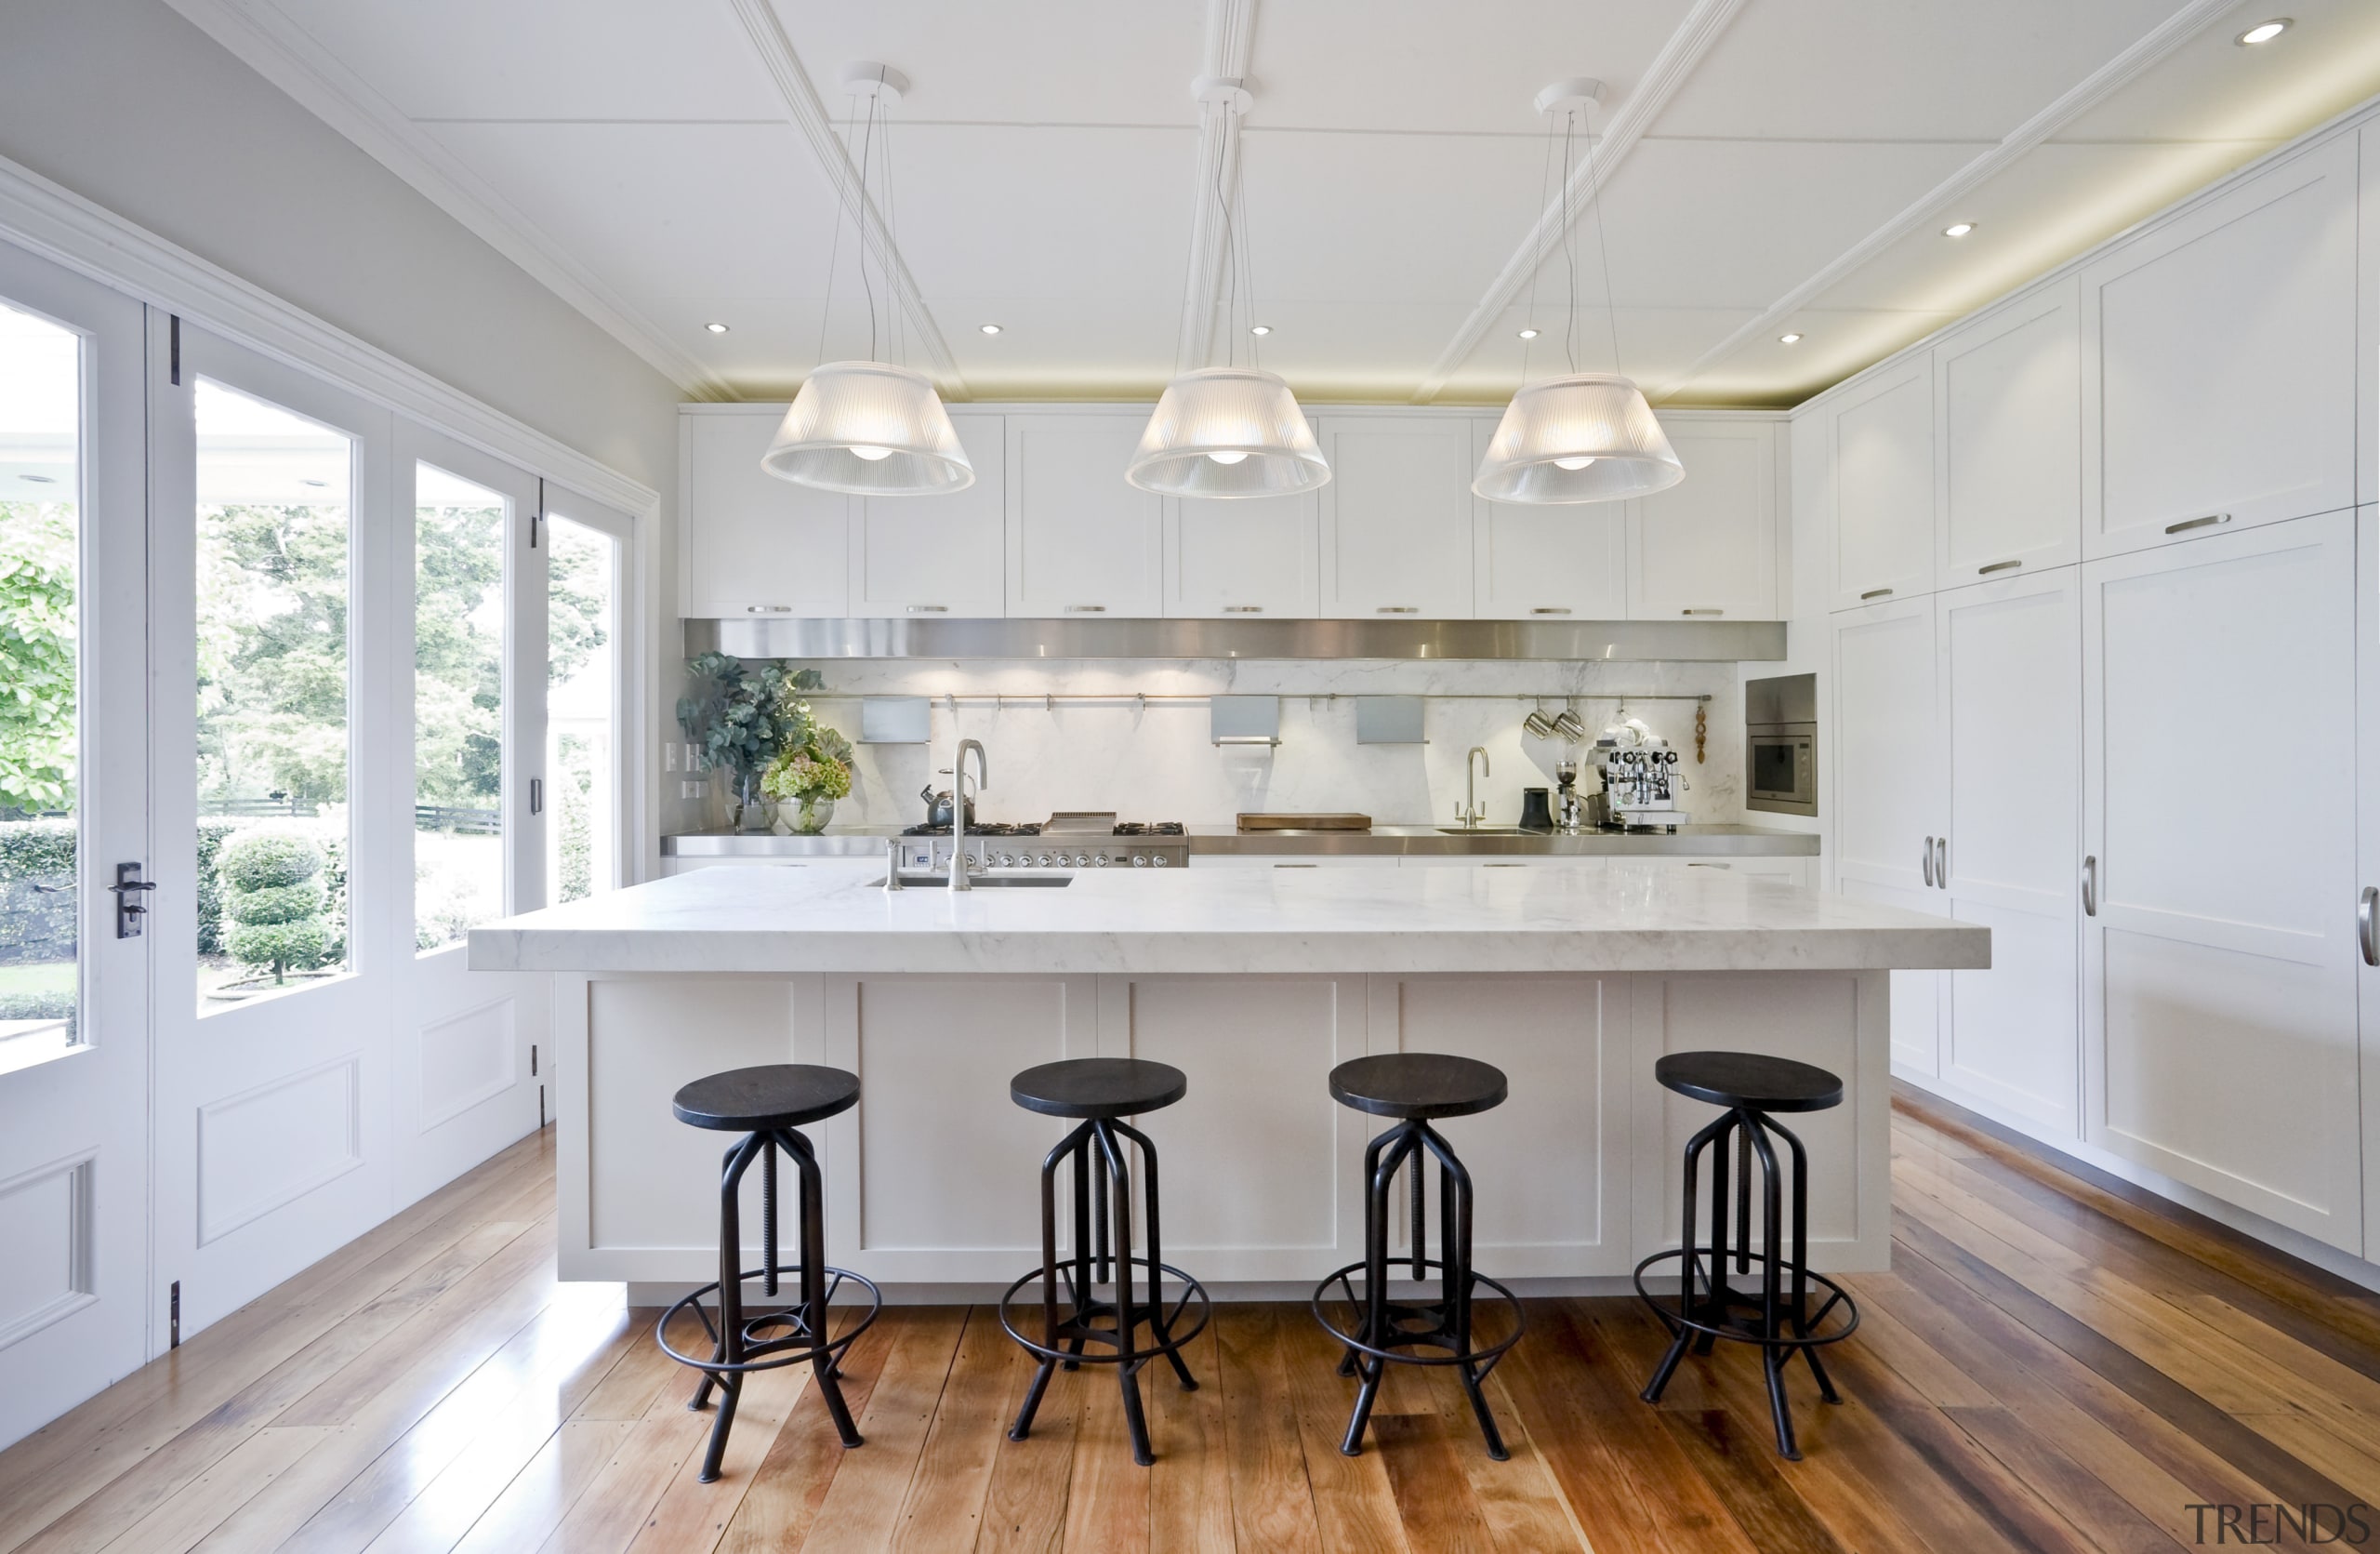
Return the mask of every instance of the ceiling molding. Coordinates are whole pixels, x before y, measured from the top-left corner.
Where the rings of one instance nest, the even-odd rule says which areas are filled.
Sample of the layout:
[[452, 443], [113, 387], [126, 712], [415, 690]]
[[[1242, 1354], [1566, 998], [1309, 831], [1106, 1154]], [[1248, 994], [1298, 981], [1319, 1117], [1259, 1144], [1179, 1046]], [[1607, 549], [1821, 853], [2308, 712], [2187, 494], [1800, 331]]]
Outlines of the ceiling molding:
[[320, 45], [271, 0], [166, 0], [177, 12], [401, 179], [696, 400], [728, 398], [732, 392], [706, 365], [586, 270], [530, 220]]
[[[1206, 366], [1212, 352], [1217, 309], [1228, 277], [1225, 271], [1226, 205], [1236, 198], [1240, 172], [1241, 130], [1245, 114], [1223, 102], [1201, 101], [1193, 218], [1184, 286], [1183, 314], [1177, 346], [1176, 375]], [[1257, 0], [1210, 0], [1200, 78], [1245, 81], [1250, 71]]]
[[855, 211], [866, 255], [877, 262], [931, 365], [929, 368], [945, 398], [963, 400], [971, 395], [955, 358], [906, 264], [879, 209], [866, 193], [864, 179], [769, 0], [727, 0], [787, 109], [789, 121], [802, 133], [839, 200], [837, 220], [844, 208]]
[[1651, 397], [1673, 393], [1873, 260], [1891, 246], [1929, 223], [2092, 108], [2102, 102], [2234, 7], [2237, 0], [2193, 0], [2007, 135], [1703, 353], [1682, 375]]
[[323, 377], [488, 454], [642, 518], [659, 511], [658, 493], [536, 429], [18, 164], [0, 157], [0, 237], [165, 312], [183, 317], [304, 372]]
[[1519, 296], [1565, 232], [1567, 221], [1592, 207], [1594, 198], [1745, 4], [1747, 0], [1699, 0], [1648, 66], [1635, 91], [1613, 114], [1587, 161], [1572, 172], [1566, 188], [1544, 210], [1413, 393], [1414, 404], [1433, 401]]

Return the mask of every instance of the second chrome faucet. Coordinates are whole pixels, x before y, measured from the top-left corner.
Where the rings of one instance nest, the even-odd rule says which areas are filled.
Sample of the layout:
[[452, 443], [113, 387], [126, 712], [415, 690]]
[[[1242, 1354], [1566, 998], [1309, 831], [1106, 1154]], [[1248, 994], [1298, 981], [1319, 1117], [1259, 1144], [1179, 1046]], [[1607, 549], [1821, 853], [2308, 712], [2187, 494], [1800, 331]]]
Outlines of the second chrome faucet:
[[959, 741], [952, 770], [952, 850], [949, 867], [949, 888], [954, 891], [972, 890], [966, 845], [966, 822], [968, 807], [966, 782], [967, 755], [972, 750], [976, 759], [976, 790], [980, 792], [988, 787], [987, 762], [985, 749], [980, 741], [971, 737]]

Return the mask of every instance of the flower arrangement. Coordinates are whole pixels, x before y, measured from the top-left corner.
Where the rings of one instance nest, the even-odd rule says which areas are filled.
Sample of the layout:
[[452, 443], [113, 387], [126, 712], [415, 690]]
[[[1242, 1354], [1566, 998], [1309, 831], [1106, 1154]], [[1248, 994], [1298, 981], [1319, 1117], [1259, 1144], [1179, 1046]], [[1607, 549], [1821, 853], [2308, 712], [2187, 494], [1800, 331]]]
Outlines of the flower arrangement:
[[852, 785], [852, 745], [840, 733], [816, 722], [806, 703], [795, 703], [789, 722], [795, 736], [764, 773], [760, 786], [766, 796], [798, 805], [793, 830], [807, 834], [822, 830], [831, 814], [833, 802], [849, 794]]
[[824, 826], [833, 800], [849, 794], [853, 747], [842, 735], [820, 723], [800, 693], [820, 689], [824, 679], [815, 669], [796, 669], [778, 659], [749, 665], [731, 655], [713, 651], [688, 661], [689, 690], [677, 703], [678, 721], [687, 738], [700, 746], [709, 765], [730, 777], [737, 798], [739, 827], [756, 830], [761, 796], [798, 803], [803, 830], [814, 830]]

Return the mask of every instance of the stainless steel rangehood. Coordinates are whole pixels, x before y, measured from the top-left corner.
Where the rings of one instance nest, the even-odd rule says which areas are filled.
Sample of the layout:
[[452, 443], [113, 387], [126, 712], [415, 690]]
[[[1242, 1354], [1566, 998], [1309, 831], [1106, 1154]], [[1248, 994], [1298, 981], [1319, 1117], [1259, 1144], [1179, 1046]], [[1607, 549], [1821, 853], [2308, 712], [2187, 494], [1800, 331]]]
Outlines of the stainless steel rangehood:
[[1785, 657], [1786, 628], [1782, 621], [1688, 619], [1621, 621], [1401, 619], [796, 618], [778, 616], [746, 619], [687, 619], [683, 623], [687, 654], [719, 649], [743, 657], [1005, 659], [1308, 659], [1693, 661], [1771, 661]]

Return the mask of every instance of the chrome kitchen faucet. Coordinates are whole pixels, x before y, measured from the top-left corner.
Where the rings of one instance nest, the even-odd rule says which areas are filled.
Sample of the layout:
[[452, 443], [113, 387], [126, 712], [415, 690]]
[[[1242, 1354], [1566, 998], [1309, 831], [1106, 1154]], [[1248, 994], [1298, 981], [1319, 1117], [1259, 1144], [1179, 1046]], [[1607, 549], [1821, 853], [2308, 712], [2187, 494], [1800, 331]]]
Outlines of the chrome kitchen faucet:
[[1477, 827], [1485, 817], [1484, 808], [1477, 803], [1475, 791], [1476, 777], [1481, 775], [1493, 776], [1485, 747], [1473, 746], [1466, 755], [1466, 801], [1457, 810], [1457, 820], [1465, 829]]
[[972, 890], [968, 870], [965, 825], [968, 803], [966, 791], [966, 756], [972, 749], [976, 758], [976, 792], [980, 792], [988, 788], [987, 763], [985, 748], [979, 740], [971, 737], [959, 740], [954, 760], [952, 797], [952, 851], [949, 868], [949, 888], [954, 891]]

